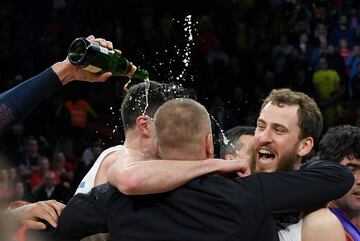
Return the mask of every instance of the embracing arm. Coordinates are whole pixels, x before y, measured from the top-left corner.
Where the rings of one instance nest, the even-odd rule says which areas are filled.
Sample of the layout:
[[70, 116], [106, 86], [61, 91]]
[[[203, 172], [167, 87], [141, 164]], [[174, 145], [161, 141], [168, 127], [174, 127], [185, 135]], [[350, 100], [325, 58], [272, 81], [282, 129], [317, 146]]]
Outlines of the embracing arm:
[[199, 176], [214, 172], [237, 172], [241, 176], [245, 176], [250, 174], [250, 171], [247, 160], [232, 160], [211, 159], [191, 161], [167, 160], [135, 161], [125, 165], [126, 161], [116, 161], [110, 168], [108, 172], [108, 181], [120, 191], [125, 194], [130, 195], [137, 195], [159, 193], [169, 191], [179, 187]]
[[60, 241], [71, 241], [80, 240], [85, 237], [98, 233], [107, 232], [107, 212], [110, 201], [116, 190], [108, 184], [104, 184], [93, 188], [88, 194], [80, 193], [74, 196], [65, 207], [58, 219], [58, 224], [56, 229], [49, 228], [44, 232], [33, 233], [33, 236], [40, 238], [43, 240]]
[[354, 177], [348, 169], [347, 167], [331, 161], [315, 161], [307, 167], [301, 170], [285, 172], [265, 173], [257, 174], [253, 183], [256, 187], [261, 201], [267, 210], [274, 214], [279, 213], [287, 213], [318, 208], [331, 200], [336, 199], [344, 195], [351, 187], [354, 181]]

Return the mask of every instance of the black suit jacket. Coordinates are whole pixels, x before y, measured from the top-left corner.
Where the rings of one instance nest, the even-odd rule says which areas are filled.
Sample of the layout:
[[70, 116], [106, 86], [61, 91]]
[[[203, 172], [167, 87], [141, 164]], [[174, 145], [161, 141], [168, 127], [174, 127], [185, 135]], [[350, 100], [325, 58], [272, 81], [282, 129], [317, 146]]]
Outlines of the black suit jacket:
[[248, 241], [253, 240], [278, 240], [277, 227], [271, 215], [291, 212], [314, 208], [319, 206], [330, 200], [335, 199], [343, 195], [350, 189], [354, 180], [353, 176], [344, 166], [330, 162], [319, 162], [299, 171], [268, 173], [262, 173], [243, 178], [229, 179], [221, 176], [209, 175], [198, 178], [175, 190], [162, 194], [138, 196], [124, 196], [108, 183], [94, 188], [89, 194], [77, 194], [67, 205], [59, 219], [59, 227], [51, 235], [59, 240], [78, 240], [85, 236], [99, 232], [109, 231], [111, 240], [124, 240], [128, 241], [143, 240], [215, 241], [236, 240]]

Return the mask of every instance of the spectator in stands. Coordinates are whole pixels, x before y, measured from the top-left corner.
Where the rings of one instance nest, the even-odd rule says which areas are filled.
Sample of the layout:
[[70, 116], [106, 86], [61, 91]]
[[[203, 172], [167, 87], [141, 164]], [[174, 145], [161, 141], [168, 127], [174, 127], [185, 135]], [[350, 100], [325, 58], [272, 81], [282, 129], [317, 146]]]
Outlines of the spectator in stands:
[[314, 40], [315, 43], [319, 43], [320, 46], [323, 42], [327, 42], [328, 38], [328, 34], [327, 27], [324, 22], [319, 22], [316, 26], [315, 30], [314, 31], [313, 35], [315, 39]]
[[349, 89], [349, 95], [351, 99], [353, 95], [352, 86], [352, 81], [357, 74], [358, 72], [357, 66], [360, 62], [360, 44], [359, 46], [358, 44], [354, 46], [352, 53], [349, 57], [346, 62], [346, 65], [349, 69], [349, 77], [348, 81]]
[[325, 56], [328, 64], [328, 68], [334, 70], [339, 74], [340, 78], [342, 81], [346, 79], [348, 75], [347, 76], [346, 66], [343, 58], [342, 57], [336, 49], [334, 45], [330, 44], [328, 44], [327, 50]]
[[20, 175], [23, 177], [27, 178], [31, 176], [32, 172], [36, 170], [38, 166], [39, 159], [41, 155], [39, 151], [39, 146], [38, 142], [36, 138], [32, 136], [30, 136], [25, 140], [24, 147], [24, 152], [19, 162], [19, 167]]
[[50, 171], [46, 173], [44, 177], [44, 181], [42, 186], [38, 191], [37, 195], [36, 196], [36, 201], [41, 201], [53, 199], [59, 201], [66, 203], [69, 199], [71, 195], [70, 194], [71, 190], [69, 184], [66, 182], [57, 183], [56, 180], [56, 176], [54, 172]]
[[351, 47], [355, 44], [354, 32], [349, 26], [348, 19], [346, 15], [342, 14], [343, 15], [340, 15], [338, 20], [338, 24], [333, 30], [330, 37], [333, 44], [339, 43], [339, 40], [342, 39], [346, 39], [350, 48]]
[[272, 56], [271, 56], [274, 61], [274, 68], [276, 76], [280, 78], [284, 78], [283, 74], [285, 70], [287, 58], [291, 53], [293, 49], [293, 45], [288, 44], [288, 40], [287, 36], [284, 34], [280, 36], [279, 44], [273, 47], [272, 52]]
[[73, 179], [74, 172], [74, 168], [72, 164], [68, 162], [67, 161], [64, 153], [60, 151], [57, 151], [53, 154], [52, 165], [50, 169], [50, 170], [56, 173], [57, 173], [58, 176], [63, 176], [61, 175], [67, 176], [68, 179], [71, 180]]
[[319, 104], [320, 108], [322, 108], [325, 119], [324, 123], [327, 127], [331, 126], [337, 122], [342, 113], [341, 114], [342, 109], [339, 101], [341, 94], [340, 78], [338, 74], [335, 70], [329, 69], [326, 58], [322, 57], [318, 60], [319, 64], [319, 70], [314, 73], [313, 78], [313, 82], [315, 90], [316, 98]]
[[[45, 177], [48, 172], [51, 172], [50, 167], [49, 161], [47, 157], [43, 156], [41, 156], [39, 160], [38, 170], [32, 173], [31, 178], [30, 186], [32, 195], [36, 195], [41, 188], [45, 185]], [[54, 172], [55, 180], [56, 184], [60, 183], [60, 176], [57, 176]]]
[[348, 59], [352, 52], [352, 50], [353, 49], [349, 48], [347, 40], [345, 38], [341, 38], [339, 41], [339, 53], [344, 60], [345, 64], [347, 60]]
[[18, 180], [14, 182], [14, 191], [12, 196], [12, 200], [10, 201], [14, 202], [20, 200], [30, 202], [34, 199], [32, 197], [29, 193], [23, 182], [24, 181]]

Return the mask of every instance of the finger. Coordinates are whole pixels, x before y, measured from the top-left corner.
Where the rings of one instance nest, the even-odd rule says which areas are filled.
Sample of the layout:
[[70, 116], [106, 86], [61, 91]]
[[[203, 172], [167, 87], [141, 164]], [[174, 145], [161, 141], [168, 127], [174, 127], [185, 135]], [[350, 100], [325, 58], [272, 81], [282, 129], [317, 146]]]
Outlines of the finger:
[[112, 42], [104, 40], [105, 41], [101, 41], [100, 44], [101, 45], [109, 49], [113, 49], [113, 45]]
[[108, 43], [109, 42], [102, 38], [96, 38], [94, 41], [100, 44], [101, 46], [106, 47], [107, 47]]
[[107, 48], [112, 49], [113, 49], [113, 43], [111, 41], [107, 41]]
[[29, 220], [25, 222], [24, 225], [26, 227], [30, 229], [40, 230], [44, 230], [46, 229], [46, 225], [43, 223], [39, 221]]
[[243, 177], [245, 177], [251, 175], [251, 172], [249, 168], [244, 168], [246, 169], [242, 169], [242, 170], [237, 172], [238, 176]]
[[246, 175], [242, 172], [237, 172], [237, 175], [240, 177], [246, 177], [248, 175]]
[[98, 77], [99, 82], [105, 82], [111, 75], [112, 77], [112, 72], [106, 72], [102, 74]]
[[41, 218], [45, 220], [51, 225], [54, 227], [58, 226], [57, 225], [57, 223], [58, 217], [54, 208], [46, 204], [44, 204], [42, 210], [42, 216]]
[[47, 214], [42, 217], [42, 219], [46, 221], [52, 226], [55, 228], [57, 227], [57, 219], [58, 221], [57, 217], [55, 213], [55, 211], [53, 211], [53, 213], [48, 212]]
[[61, 216], [60, 215], [62, 211], [65, 207], [65, 205], [61, 203], [54, 200], [50, 200], [49, 202], [48, 200], [48, 204], [55, 209], [55, 210], [57, 214], [57, 216]]
[[90, 35], [85, 39], [92, 41], [96, 40], [95, 39], [94, 35]]
[[109, 49], [113, 49], [113, 45], [111, 41], [108, 41], [102, 38], [97, 38], [93, 41], [96, 42], [100, 45], [104, 47]]

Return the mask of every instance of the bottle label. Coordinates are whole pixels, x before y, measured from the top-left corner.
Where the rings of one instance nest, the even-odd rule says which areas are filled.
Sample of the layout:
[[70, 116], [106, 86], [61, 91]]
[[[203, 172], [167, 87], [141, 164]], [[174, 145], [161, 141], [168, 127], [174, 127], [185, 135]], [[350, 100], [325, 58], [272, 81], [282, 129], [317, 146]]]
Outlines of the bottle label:
[[98, 67], [91, 65], [86, 66], [88, 67], [82, 68], [85, 70], [92, 73], [100, 73], [98, 72], [102, 71], [102, 69]]
[[99, 45], [100, 51], [100, 52], [106, 54], [107, 56], [109, 52], [107, 48], [100, 46]]

